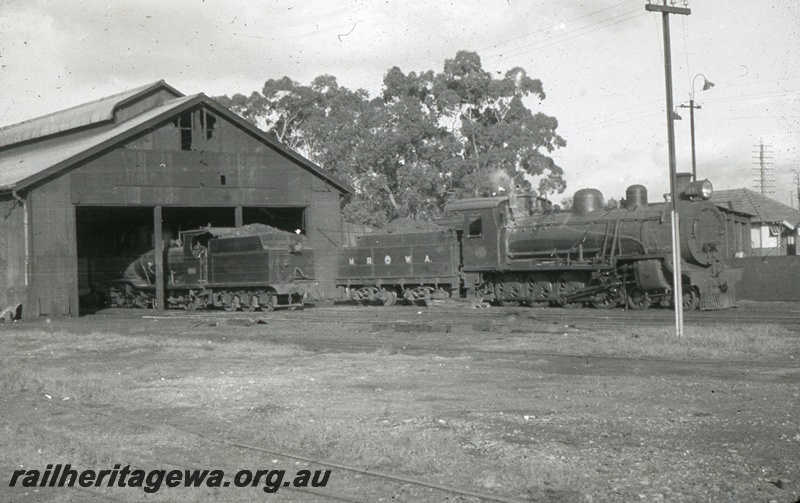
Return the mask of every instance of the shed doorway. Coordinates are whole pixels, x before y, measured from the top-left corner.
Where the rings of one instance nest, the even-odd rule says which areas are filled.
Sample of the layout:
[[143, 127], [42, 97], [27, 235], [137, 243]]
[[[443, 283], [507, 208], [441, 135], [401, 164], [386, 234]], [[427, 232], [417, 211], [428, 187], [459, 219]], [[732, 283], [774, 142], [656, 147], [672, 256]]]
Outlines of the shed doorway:
[[[79, 313], [84, 314], [95, 312], [105, 306], [109, 289], [114, 280], [121, 278], [129, 264], [155, 247], [154, 224], [154, 207], [76, 206], [76, 224]], [[162, 234], [164, 246], [169, 246], [170, 241], [178, 238], [181, 232], [209, 226], [216, 227], [234, 227], [238, 224], [263, 224], [289, 232], [305, 234], [305, 207], [245, 207], [238, 210], [234, 207], [186, 207], [162, 206]]]

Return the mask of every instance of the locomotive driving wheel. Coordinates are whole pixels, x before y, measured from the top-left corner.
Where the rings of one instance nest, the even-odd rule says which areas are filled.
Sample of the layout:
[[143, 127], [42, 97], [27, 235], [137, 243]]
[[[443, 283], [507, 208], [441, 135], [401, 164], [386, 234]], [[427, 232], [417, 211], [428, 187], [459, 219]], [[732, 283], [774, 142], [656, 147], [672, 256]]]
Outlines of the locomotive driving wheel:
[[500, 276], [494, 285], [495, 301], [498, 305], [505, 307], [516, 307], [520, 305], [520, 301], [510, 299], [524, 297], [522, 284], [513, 277], [505, 276]]
[[553, 284], [547, 275], [543, 273], [533, 273], [526, 278], [527, 288], [527, 296], [529, 300], [525, 303], [531, 307], [543, 307], [549, 305], [549, 301], [553, 291]]
[[642, 310], [646, 309], [651, 305], [651, 301], [647, 292], [637, 285], [632, 287], [627, 290], [627, 305], [632, 310]]
[[[611, 309], [617, 306], [619, 303], [621, 295], [619, 290], [614, 287], [609, 287], [608, 289], [597, 294], [590, 304], [595, 308], [600, 309]], [[597, 279], [590, 282], [590, 286], [599, 286], [603, 284], [603, 280]]]
[[558, 305], [567, 308], [577, 308], [582, 307], [582, 302], [567, 301], [565, 297], [585, 288], [585, 283], [582, 276], [573, 272], [567, 272], [560, 275], [555, 285]]

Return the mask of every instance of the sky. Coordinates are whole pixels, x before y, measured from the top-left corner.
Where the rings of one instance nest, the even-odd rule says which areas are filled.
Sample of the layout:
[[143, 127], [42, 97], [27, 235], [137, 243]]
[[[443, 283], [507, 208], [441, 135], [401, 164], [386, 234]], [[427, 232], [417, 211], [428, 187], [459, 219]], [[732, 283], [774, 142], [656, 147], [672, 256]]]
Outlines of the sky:
[[[439, 71], [460, 49], [478, 52], [485, 70], [501, 73], [518, 66], [543, 83], [547, 99], [528, 101], [529, 108], [555, 117], [567, 146], [551, 154], [565, 174], [568, 195], [581, 188], [600, 188], [606, 199], [623, 197], [627, 185], [645, 184], [654, 203], [670, 190], [662, 14], [645, 11], [646, 0], [338, 0], [0, 0], [0, 126], [16, 123], [163, 79], [185, 94], [228, 95], [259, 91], [267, 79], [286, 76], [305, 85], [323, 73], [335, 76], [340, 85], [379, 95], [384, 74], [395, 65], [405, 72]], [[692, 171], [690, 116], [689, 101], [694, 96], [697, 177], [710, 179], [716, 189], [761, 188], [753, 182], [761, 167], [754, 154], [764, 149], [770, 196], [797, 209], [800, 162], [800, 8], [797, 0], [669, 0], [677, 6], [691, 9], [691, 15], [669, 15], [674, 106], [683, 120], [675, 121], [677, 172]], [[715, 86], [703, 91], [706, 79]]]

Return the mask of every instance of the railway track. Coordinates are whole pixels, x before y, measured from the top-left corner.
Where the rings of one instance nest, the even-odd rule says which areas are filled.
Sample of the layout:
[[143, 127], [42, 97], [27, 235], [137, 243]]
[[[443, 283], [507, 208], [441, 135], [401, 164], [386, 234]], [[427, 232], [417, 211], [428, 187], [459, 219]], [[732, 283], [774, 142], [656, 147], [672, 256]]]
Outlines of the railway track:
[[[190, 435], [197, 439], [197, 444], [205, 446], [221, 446], [228, 449], [255, 453], [259, 458], [268, 453], [269, 458], [262, 461], [265, 467], [275, 457], [302, 462], [311, 465], [331, 468], [357, 476], [378, 479], [384, 484], [409, 485], [442, 494], [447, 501], [451, 495], [461, 500], [468, 498], [480, 501], [503, 503], [522, 503], [522, 500], [453, 487], [409, 476], [366, 468], [292, 452], [286, 452], [276, 448], [269, 448], [230, 438], [222, 439], [203, 434], [188, 428], [165, 421], [155, 421], [129, 413], [122, 414], [102, 408], [93, 407], [89, 408], [81, 407], [76, 403], [70, 403], [41, 399], [41, 401], [53, 406], [69, 409], [78, 414], [87, 414], [106, 417], [124, 423], [156, 430], [167, 427], [175, 431]], [[286, 482], [282, 488], [307, 494], [327, 501], [332, 500], [351, 502], [365, 502], [370, 500], [358, 495], [338, 493], [330, 490], [316, 490], [305, 488], [297, 488]], [[168, 459], [144, 455], [141, 464], [151, 466], [157, 463], [164, 465], [190, 470], [198, 467], [186, 460]], [[226, 473], [226, 488], [237, 468], [223, 460], [216, 460], [214, 469], [223, 469]], [[114, 501], [126, 501], [95, 490], [78, 489]], [[241, 455], [236, 455], [237, 463], [241, 462]]]
[[[191, 318], [201, 320], [211, 318], [231, 319], [246, 318], [268, 322], [273, 321], [318, 323], [348, 323], [366, 325], [375, 323], [375, 319], [369, 319], [370, 315], [385, 323], [397, 323], [423, 320], [434, 325], [499, 321], [512, 322], [538, 322], [548, 324], [589, 324], [595, 326], [671, 326], [674, 321], [674, 312], [668, 309], [651, 309], [646, 311], [581, 309], [567, 309], [551, 307], [537, 308], [516, 307], [512, 308], [493, 307], [473, 309], [468, 303], [445, 307], [395, 306], [391, 307], [359, 306], [321, 307], [295, 311], [225, 313], [221, 311], [186, 312], [175, 310], [157, 314], [153, 311], [145, 311], [144, 317]], [[684, 314], [684, 323], [689, 326], [738, 325], [758, 326], [769, 325], [800, 329], [800, 306], [793, 305], [784, 313], [766, 312], [762, 310], [745, 308], [719, 311], [694, 311]], [[118, 314], [120, 310], [111, 310]]]

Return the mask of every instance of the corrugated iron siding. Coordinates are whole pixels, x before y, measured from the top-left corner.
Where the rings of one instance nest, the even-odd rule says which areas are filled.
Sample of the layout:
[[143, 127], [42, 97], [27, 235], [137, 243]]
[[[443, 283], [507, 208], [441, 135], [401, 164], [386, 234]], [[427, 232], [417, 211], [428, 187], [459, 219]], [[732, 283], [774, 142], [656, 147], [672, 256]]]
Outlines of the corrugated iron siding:
[[313, 202], [312, 180], [318, 178], [289, 159], [229, 123], [219, 121], [213, 139], [197, 139], [197, 150], [184, 151], [180, 149], [180, 138], [174, 125], [169, 123], [89, 162], [72, 172], [72, 202], [77, 204], [213, 206], [258, 206], [281, 205], [304, 206]]
[[32, 234], [30, 255], [31, 285], [25, 308], [25, 317], [32, 317], [43, 315], [78, 315], [77, 260], [74, 207], [70, 202], [69, 177], [60, 177], [42, 185], [30, 193], [27, 203], [31, 205], [31, 215], [30, 230]]
[[307, 234], [315, 251], [316, 278], [320, 281], [320, 290], [323, 297], [334, 298], [336, 293], [335, 280], [338, 267], [338, 248], [343, 245], [343, 227], [341, 215], [340, 202], [341, 193], [326, 184], [322, 180], [314, 178], [311, 185], [313, 192], [313, 203], [306, 209], [306, 222]]
[[25, 244], [24, 215], [25, 209], [22, 203], [9, 195], [0, 196], [0, 310], [12, 307], [25, 301]]

